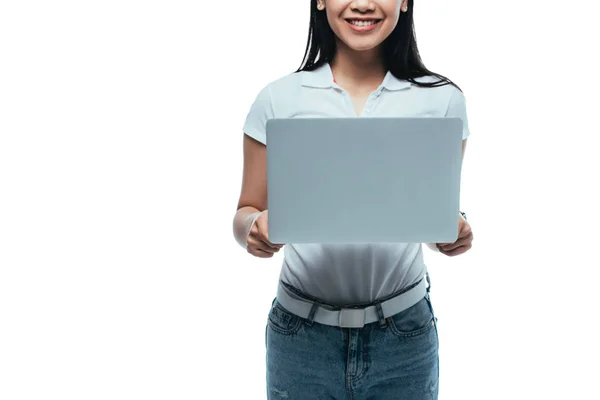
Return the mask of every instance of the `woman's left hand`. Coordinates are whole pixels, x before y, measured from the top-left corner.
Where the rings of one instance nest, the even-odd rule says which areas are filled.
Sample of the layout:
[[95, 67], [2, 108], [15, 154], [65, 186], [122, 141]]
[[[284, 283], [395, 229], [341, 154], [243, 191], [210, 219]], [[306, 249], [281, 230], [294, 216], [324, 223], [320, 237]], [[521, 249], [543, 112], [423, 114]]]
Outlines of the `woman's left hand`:
[[439, 243], [436, 245], [439, 251], [444, 254], [448, 256], [454, 256], [462, 254], [469, 250], [472, 247], [473, 235], [470, 225], [461, 215], [459, 218], [459, 232], [457, 240], [453, 243]]

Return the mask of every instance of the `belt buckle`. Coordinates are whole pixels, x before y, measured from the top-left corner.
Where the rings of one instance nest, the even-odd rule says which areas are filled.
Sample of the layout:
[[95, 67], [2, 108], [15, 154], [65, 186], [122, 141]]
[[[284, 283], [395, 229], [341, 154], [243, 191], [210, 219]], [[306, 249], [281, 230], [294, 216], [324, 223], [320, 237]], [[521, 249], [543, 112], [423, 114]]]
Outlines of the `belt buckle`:
[[366, 312], [365, 309], [352, 309], [346, 308], [340, 310], [339, 315], [339, 323], [340, 327], [345, 328], [360, 328], [364, 327], [365, 323], [365, 316]]

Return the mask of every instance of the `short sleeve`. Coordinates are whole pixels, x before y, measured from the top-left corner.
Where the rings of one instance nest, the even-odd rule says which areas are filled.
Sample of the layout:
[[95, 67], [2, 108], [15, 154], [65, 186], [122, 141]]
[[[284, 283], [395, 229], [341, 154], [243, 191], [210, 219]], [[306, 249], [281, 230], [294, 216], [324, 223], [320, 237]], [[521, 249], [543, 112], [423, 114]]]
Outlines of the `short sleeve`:
[[266, 122], [274, 117], [271, 96], [270, 86], [266, 85], [259, 93], [251, 106], [243, 127], [243, 132], [249, 136], [266, 145]]
[[445, 117], [452, 118], [460, 118], [463, 122], [463, 128], [462, 139], [464, 140], [468, 138], [470, 134], [466, 108], [466, 102], [463, 92], [454, 87], [451, 95]]

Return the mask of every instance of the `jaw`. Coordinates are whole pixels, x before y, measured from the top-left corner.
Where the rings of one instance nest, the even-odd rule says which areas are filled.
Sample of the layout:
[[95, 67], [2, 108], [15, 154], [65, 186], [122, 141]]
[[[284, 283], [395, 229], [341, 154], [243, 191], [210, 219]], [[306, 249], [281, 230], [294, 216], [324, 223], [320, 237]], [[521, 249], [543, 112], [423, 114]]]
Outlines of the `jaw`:
[[364, 37], [361, 41], [356, 38], [348, 38], [349, 42], [346, 42], [336, 37], [336, 45], [339, 52], [343, 53], [342, 58], [350, 58], [361, 64], [370, 64], [375, 59], [379, 58], [381, 51], [381, 44], [377, 45], [378, 44]]

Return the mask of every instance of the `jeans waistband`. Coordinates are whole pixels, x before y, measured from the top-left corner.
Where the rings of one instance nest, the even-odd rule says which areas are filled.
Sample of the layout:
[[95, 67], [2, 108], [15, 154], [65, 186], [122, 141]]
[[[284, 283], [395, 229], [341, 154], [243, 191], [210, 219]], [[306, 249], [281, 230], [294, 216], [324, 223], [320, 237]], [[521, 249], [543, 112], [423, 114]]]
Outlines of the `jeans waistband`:
[[372, 303], [341, 306], [329, 305], [300, 291], [287, 283], [280, 281], [277, 293], [277, 299], [282, 306], [292, 313], [308, 320], [310, 324], [316, 322], [328, 325], [349, 328], [360, 328], [366, 324], [379, 321], [382, 325], [385, 319], [402, 311], [417, 303], [429, 292], [430, 284], [428, 272], [424, 277], [414, 284], [396, 293]]

